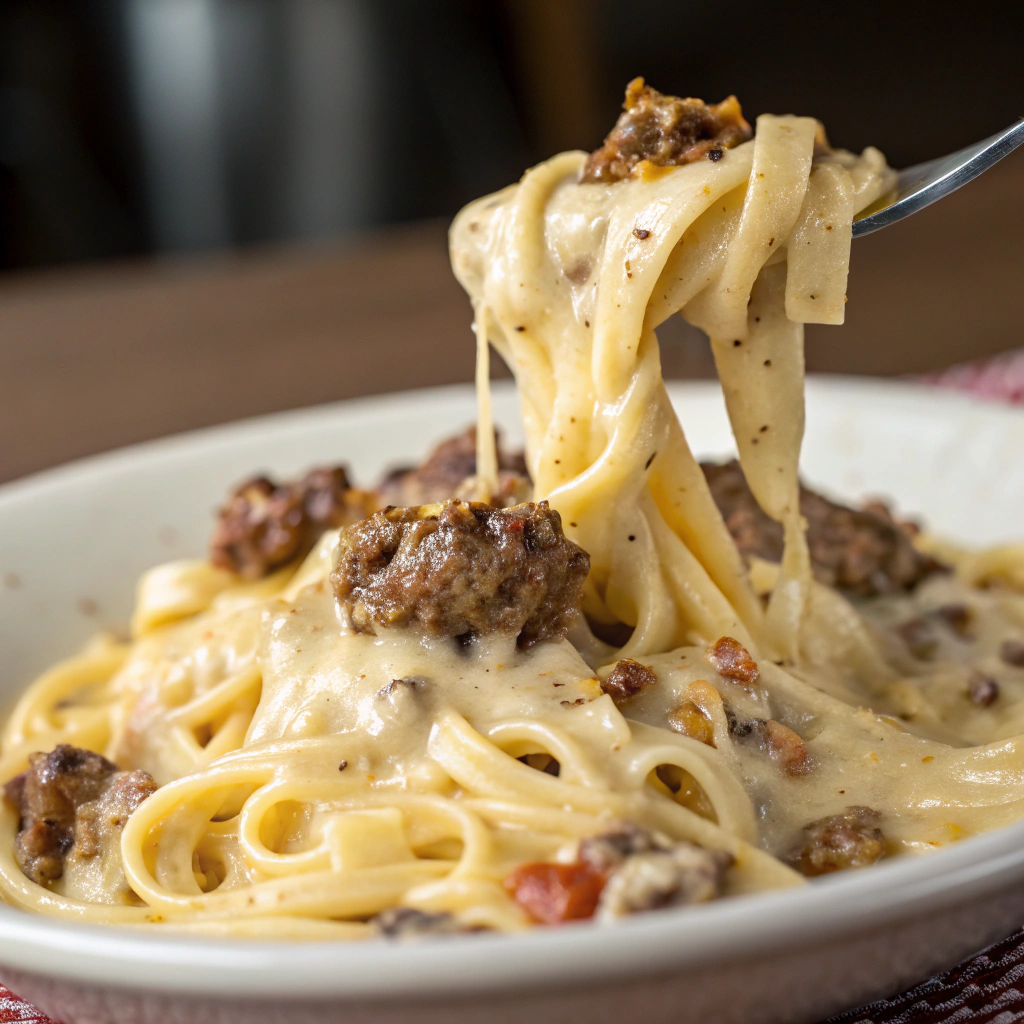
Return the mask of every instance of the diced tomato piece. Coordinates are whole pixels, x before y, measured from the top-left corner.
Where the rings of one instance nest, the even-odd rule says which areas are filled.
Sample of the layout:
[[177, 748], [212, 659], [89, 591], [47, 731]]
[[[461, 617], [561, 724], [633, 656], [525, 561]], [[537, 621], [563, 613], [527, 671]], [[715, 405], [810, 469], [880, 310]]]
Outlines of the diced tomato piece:
[[520, 866], [504, 880], [504, 888], [538, 923], [551, 924], [589, 918], [593, 915], [606, 880], [604, 875], [588, 864], [581, 862], [566, 864], [546, 862], [536, 862]]

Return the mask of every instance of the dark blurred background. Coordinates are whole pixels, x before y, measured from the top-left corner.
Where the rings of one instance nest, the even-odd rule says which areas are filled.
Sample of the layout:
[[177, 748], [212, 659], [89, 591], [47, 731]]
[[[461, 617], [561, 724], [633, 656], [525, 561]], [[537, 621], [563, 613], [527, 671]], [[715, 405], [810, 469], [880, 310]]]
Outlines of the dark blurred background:
[[0, 258], [8, 269], [157, 252], [210, 249], [287, 239], [343, 235], [368, 226], [452, 214], [469, 199], [515, 180], [525, 166], [563, 148], [595, 148], [614, 119], [626, 80], [640, 73], [661, 90], [718, 100], [735, 91], [750, 116], [763, 111], [811, 113], [826, 123], [834, 142], [853, 149], [876, 143], [898, 167], [958, 148], [1009, 124], [1024, 108], [1020, 27], [971, 3], [944, 17], [937, 3], [724, 3], [692, 0], [208, 0], [4, 0], [0, 10]]
[[[1006, 126], [1024, 112], [1021, 5], [883, 2], [635, 0], [1, 0], [0, 5], [0, 431], [23, 435], [0, 461], [0, 478], [120, 442], [267, 409], [469, 377], [472, 363], [464, 304], [444, 265], [444, 222], [466, 201], [517, 179], [525, 167], [563, 148], [594, 148], [615, 120], [626, 81], [639, 73], [660, 90], [717, 100], [736, 92], [750, 120], [762, 111], [815, 114], [835, 144], [854, 149], [876, 143], [898, 167], [953, 150]], [[934, 211], [857, 244], [848, 329], [812, 332], [808, 362], [817, 369], [886, 373], [925, 370], [1021, 343], [1016, 303], [1006, 303], [1020, 277], [1024, 170], [1021, 154]], [[663, 338], [668, 373], [706, 376], [711, 366], [699, 336], [674, 323]], [[426, 335], [454, 344], [443, 373], [427, 355]], [[117, 381], [116, 398], [99, 393]]]

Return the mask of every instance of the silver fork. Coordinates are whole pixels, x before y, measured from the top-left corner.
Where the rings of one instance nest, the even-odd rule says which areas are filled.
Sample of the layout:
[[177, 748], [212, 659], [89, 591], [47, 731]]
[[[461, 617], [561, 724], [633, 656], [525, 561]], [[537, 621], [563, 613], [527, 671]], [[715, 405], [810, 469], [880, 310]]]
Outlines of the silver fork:
[[882, 208], [865, 211], [853, 224], [853, 237], [862, 236], [888, 226], [943, 198], [984, 172], [1024, 142], [1024, 117], [1005, 130], [982, 141], [952, 154], [902, 170], [898, 174], [897, 183], [889, 201]]

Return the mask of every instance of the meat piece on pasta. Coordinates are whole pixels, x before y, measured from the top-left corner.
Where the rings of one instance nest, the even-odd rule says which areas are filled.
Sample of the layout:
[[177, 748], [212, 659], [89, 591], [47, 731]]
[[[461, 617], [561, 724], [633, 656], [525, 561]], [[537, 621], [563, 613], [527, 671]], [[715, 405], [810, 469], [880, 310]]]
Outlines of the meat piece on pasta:
[[750, 688], [758, 683], [760, 673], [757, 663], [746, 648], [732, 637], [723, 636], [707, 648], [705, 656], [721, 677]]
[[822, 818], [805, 826], [802, 842], [795, 847], [786, 858], [792, 866], [806, 876], [813, 877], [837, 871], [871, 866], [886, 854], [886, 838], [879, 825], [881, 814], [872, 808], [861, 806], [851, 806], [843, 813]]
[[608, 676], [602, 683], [602, 690], [611, 696], [616, 703], [624, 702], [635, 697], [657, 683], [657, 676], [650, 668], [631, 658], [623, 658], [616, 662]]
[[297, 480], [279, 483], [266, 476], [257, 476], [238, 486], [220, 510], [210, 546], [210, 559], [213, 564], [249, 579], [258, 579], [306, 555], [325, 531], [364, 518], [371, 510], [374, 501], [368, 493], [351, 487], [343, 467], [316, 468]]
[[468, 638], [498, 632], [516, 637], [520, 647], [564, 637], [577, 611], [589, 565], [589, 554], [563, 535], [560, 516], [544, 502], [505, 508], [455, 500], [413, 508], [388, 508], [342, 531], [337, 566], [330, 578], [336, 595], [356, 631], [368, 632], [408, 626], [434, 636]]
[[97, 753], [61, 743], [49, 753], [34, 753], [29, 756], [29, 768], [6, 784], [3, 797], [19, 812], [19, 831], [15, 841], [15, 859], [24, 874], [37, 884], [46, 885], [62, 878], [67, 859], [88, 860], [115, 846], [128, 817], [156, 788], [153, 778], [143, 771], [122, 772], [110, 761]]
[[[932, 557], [917, 550], [911, 540], [915, 530], [896, 520], [884, 504], [876, 501], [859, 510], [840, 505], [803, 486], [800, 490], [800, 509], [808, 524], [807, 538], [814, 575], [821, 582], [859, 598], [911, 590], [926, 577], [946, 568]], [[720, 465], [709, 463], [701, 464], [713, 497], [738, 548], [744, 556], [776, 562], [782, 560], [783, 528], [761, 509], [748, 486], [738, 461]]]
[[659, 167], [681, 165], [706, 157], [716, 161], [721, 158], [723, 150], [749, 140], [753, 134], [734, 95], [718, 104], [709, 106], [703, 100], [665, 95], [646, 85], [643, 78], [637, 77], [628, 84], [622, 114], [600, 148], [589, 156], [581, 178], [581, 182], [614, 182], [629, 178], [643, 161]]

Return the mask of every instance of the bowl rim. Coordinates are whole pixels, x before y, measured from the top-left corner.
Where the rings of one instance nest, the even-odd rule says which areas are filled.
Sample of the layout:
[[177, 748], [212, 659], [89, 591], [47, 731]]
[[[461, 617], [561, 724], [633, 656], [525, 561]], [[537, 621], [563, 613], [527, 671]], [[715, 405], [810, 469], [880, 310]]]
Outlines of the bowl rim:
[[[1024, 825], [1021, 821], [925, 855], [884, 863], [867, 872], [827, 878], [793, 889], [739, 897], [701, 906], [639, 915], [609, 928], [582, 923], [509, 935], [484, 935], [405, 944], [231, 939], [87, 924], [28, 913], [0, 904], [0, 962], [8, 968], [40, 976], [113, 988], [223, 997], [277, 997], [291, 1001], [356, 1000], [368, 1001], [541, 987], [692, 969], [716, 961], [754, 957], [767, 950], [794, 949], [976, 901], [1024, 879]], [[152, 459], [187, 460], [208, 447], [222, 450], [246, 438], [304, 432], [328, 420], [334, 425], [396, 400], [428, 409], [471, 391], [471, 385], [456, 385], [352, 400], [242, 420], [146, 442], [80, 460], [0, 486], [0, 507], [37, 500], [95, 476], [124, 473]], [[942, 405], [952, 415], [977, 414], [1016, 425], [1024, 421], [1024, 411], [904, 381], [810, 376], [809, 388], [817, 394], [880, 399], [905, 412]], [[719, 388], [716, 381], [669, 382], [673, 398]], [[511, 382], [495, 382], [497, 394], [512, 392]]]

